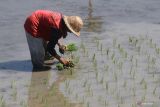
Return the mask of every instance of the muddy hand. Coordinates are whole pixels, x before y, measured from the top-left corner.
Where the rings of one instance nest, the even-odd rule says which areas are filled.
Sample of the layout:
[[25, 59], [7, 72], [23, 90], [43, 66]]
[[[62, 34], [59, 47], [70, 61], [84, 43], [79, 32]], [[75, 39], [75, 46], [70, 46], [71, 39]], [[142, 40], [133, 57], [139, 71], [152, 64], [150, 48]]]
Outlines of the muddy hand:
[[65, 65], [63, 66], [67, 67], [74, 67], [76, 65], [71, 61], [70, 61]]

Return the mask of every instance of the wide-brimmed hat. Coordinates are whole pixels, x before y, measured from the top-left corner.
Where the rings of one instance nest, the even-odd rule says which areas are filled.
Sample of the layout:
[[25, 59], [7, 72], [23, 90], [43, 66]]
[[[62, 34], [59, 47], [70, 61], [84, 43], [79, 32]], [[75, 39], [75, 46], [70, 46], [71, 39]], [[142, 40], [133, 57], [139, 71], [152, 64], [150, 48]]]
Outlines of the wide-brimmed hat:
[[78, 16], [65, 16], [64, 14], [63, 18], [65, 23], [69, 30], [77, 36], [80, 36], [80, 31], [83, 25], [83, 23], [82, 19]]

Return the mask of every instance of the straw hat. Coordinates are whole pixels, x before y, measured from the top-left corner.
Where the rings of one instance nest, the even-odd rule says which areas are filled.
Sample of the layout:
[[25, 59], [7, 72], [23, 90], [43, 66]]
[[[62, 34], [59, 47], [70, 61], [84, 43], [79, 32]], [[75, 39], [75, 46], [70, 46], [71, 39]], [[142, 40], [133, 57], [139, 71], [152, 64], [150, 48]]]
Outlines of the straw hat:
[[82, 19], [78, 16], [63, 16], [64, 21], [69, 30], [77, 36], [80, 36], [80, 31], [83, 25], [83, 23]]

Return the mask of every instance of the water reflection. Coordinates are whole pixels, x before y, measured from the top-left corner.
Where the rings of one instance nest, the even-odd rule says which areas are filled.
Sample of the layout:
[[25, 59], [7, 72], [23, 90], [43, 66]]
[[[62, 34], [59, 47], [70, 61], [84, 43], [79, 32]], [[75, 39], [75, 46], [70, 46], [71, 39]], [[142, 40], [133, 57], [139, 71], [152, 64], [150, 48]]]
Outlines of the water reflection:
[[43, 72], [32, 72], [31, 83], [29, 89], [29, 96], [28, 103], [29, 107], [42, 107], [44, 103], [45, 95], [47, 94], [48, 90], [48, 85], [49, 77], [48, 79], [49, 75], [49, 71], [45, 71]]
[[102, 23], [102, 17], [100, 16], [93, 16], [93, 11], [94, 13], [93, 9], [92, 0], [89, 0], [88, 5], [88, 16], [85, 20], [85, 24], [84, 27], [87, 32], [101, 32], [102, 30], [102, 25], [103, 21]]
[[65, 79], [64, 75], [58, 75], [58, 76], [52, 84], [51, 81], [54, 78], [52, 77], [51, 76], [52, 71], [50, 70], [51, 71], [36, 72], [32, 72], [31, 82], [30, 84], [28, 98], [28, 106], [31, 107], [74, 107], [74, 104], [70, 104], [59, 90], [59, 86], [60, 82], [64, 81]]

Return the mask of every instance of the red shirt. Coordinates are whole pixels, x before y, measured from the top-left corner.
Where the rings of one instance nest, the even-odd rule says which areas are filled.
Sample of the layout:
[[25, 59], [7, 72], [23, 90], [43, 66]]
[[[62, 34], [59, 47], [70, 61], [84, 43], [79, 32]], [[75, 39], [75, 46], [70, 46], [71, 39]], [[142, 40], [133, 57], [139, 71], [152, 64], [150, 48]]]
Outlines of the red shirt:
[[62, 36], [63, 35], [62, 26], [63, 28], [62, 21], [62, 14], [57, 12], [46, 10], [38, 10], [34, 12], [26, 19], [24, 26], [25, 30], [29, 33], [34, 37], [39, 38], [39, 37], [44, 39], [44, 40], [48, 41], [50, 40], [52, 35], [55, 35], [51, 33], [53, 28], [59, 31], [60, 31], [59, 36]]

